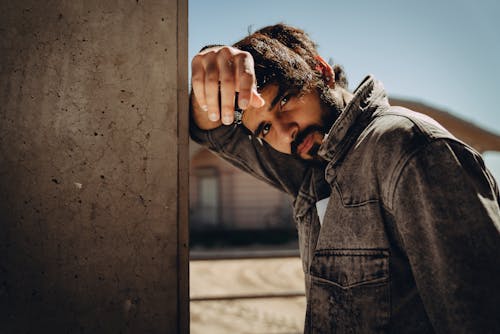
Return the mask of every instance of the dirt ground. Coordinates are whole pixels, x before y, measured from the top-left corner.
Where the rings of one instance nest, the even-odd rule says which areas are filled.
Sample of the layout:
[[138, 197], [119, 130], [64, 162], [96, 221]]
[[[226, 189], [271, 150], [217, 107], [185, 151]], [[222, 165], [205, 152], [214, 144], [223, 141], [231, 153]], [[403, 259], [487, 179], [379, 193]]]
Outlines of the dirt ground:
[[305, 310], [304, 284], [300, 258], [281, 258], [214, 260], [191, 261], [190, 265], [191, 315], [191, 334], [255, 333], [264, 334], [276, 333], [283, 334], [302, 333]]

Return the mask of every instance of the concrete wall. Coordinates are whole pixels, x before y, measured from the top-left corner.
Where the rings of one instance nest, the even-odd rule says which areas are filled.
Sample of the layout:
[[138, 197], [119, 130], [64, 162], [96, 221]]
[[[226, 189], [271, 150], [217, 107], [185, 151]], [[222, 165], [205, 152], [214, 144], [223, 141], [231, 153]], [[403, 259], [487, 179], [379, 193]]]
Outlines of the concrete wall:
[[2, 1], [0, 13], [0, 165], [0, 333], [167, 333], [186, 332], [188, 315], [187, 246], [187, 136], [187, 1], [165, 0], [14, 1]]

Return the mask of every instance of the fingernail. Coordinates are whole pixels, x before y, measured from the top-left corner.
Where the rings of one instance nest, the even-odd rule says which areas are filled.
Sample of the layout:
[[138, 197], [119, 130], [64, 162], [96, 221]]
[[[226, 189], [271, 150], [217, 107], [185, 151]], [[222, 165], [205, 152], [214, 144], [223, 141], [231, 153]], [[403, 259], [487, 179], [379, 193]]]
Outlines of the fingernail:
[[248, 100], [246, 99], [241, 99], [239, 102], [239, 107], [243, 109], [247, 108], [248, 104]]
[[207, 112], [208, 110], [208, 106], [206, 105], [202, 105], [201, 108], [203, 111]]
[[222, 121], [225, 125], [230, 125], [232, 122], [232, 117], [230, 116], [225, 115], [227, 116], [223, 116]]
[[214, 121], [214, 122], [218, 120], [218, 117], [216, 113], [210, 113], [208, 116], [209, 120]]

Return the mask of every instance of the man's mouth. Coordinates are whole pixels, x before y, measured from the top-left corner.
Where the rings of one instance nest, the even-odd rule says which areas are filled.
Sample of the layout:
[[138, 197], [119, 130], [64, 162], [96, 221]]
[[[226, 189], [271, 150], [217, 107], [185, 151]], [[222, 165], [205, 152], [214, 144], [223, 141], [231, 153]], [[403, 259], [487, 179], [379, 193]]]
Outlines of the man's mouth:
[[291, 153], [299, 156], [304, 159], [309, 159], [313, 158], [318, 152], [321, 144], [317, 141], [322, 139], [324, 135], [323, 129], [319, 126], [310, 126], [303, 131], [299, 133], [295, 140], [291, 144]]
[[310, 132], [302, 141], [297, 147], [296, 152], [300, 155], [307, 155], [314, 143], [314, 132]]

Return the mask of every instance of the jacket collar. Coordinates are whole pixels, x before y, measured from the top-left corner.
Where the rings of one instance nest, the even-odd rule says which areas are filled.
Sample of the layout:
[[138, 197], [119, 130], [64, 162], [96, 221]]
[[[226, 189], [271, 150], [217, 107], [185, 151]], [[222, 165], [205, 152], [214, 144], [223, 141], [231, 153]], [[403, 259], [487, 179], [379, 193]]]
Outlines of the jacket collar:
[[352, 140], [352, 136], [348, 136], [349, 131], [360, 117], [364, 119], [369, 116], [380, 107], [389, 106], [388, 98], [382, 83], [377, 80], [372, 76], [368, 75], [354, 91], [354, 96], [334, 123], [329, 132], [325, 137], [318, 153], [321, 157], [329, 162], [336, 162], [349, 147]]

